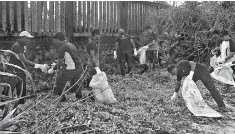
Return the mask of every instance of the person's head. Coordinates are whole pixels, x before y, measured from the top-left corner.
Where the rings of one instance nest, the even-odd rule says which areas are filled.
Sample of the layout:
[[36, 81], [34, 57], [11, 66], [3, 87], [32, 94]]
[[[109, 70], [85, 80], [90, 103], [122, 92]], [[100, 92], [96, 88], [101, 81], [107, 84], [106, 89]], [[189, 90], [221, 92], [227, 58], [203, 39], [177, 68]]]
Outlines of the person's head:
[[98, 29], [93, 29], [91, 32], [92, 36], [94, 39], [99, 41], [100, 39], [100, 30]]
[[58, 45], [62, 44], [66, 39], [65, 36], [66, 35], [62, 32], [57, 32], [54, 37], [54, 43]]
[[212, 38], [215, 39], [219, 37], [220, 32], [218, 30], [214, 30], [212, 33]]
[[170, 64], [172, 65], [168, 65], [167, 70], [167, 71], [173, 75], [176, 75], [177, 71], [176, 65]]
[[224, 41], [228, 41], [230, 39], [229, 34], [230, 33], [226, 30], [222, 30], [220, 35], [223, 40]]
[[123, 29], [121, 29], [118, 31], [119, 35], [124, 35], [125, 33]]
[[25, 45], [28, 43], [30, 38], [34, 38], [33, 37], [28, 31], [22, 31], [19, 35], [19, 40], [20, 44]]
[[146, 26], [145, 31], [150, 32], [152, 32], [152, 30], [151, 26]]

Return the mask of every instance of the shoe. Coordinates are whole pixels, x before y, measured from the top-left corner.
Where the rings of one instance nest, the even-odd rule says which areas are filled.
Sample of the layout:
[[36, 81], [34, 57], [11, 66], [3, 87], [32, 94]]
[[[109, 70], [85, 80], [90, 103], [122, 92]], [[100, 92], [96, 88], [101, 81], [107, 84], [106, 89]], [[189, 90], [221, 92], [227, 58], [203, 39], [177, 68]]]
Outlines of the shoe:
[[222, 112], [231, 112], [231, 110], [230, 110], [224, 106], [223, 107], [219, 107], [219, 111]]
[[75, 95], [77, 97], [75, 98], [81, 99], [82, 97], [82, 93], [81, 89], [78, 89]]
[[66, 100], [66, 96], [64, 95], [62, 95], [60, 99], [60, 102], [65, 102]]

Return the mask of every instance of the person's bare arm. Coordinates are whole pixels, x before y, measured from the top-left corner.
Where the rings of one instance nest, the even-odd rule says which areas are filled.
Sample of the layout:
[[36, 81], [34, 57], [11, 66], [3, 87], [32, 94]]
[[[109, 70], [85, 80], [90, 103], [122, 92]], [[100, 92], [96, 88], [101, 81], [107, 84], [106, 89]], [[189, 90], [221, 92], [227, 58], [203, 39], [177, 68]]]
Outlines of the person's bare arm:
[[177, 81], [176, 83], [175, 92], [177, 93], [179, 90], [181, 85], [181, 81]]
[[31, 66], [35, 66], [35, 63], [31, 62], [32, 61], [27, 60], [24, 54], [25, 53], [19, 53], [18, 55], [21, 61], [26, 65]]
[[134, 39], [130, 39], [131, 44], [133, 49], [137, 48], [135, 46], [135, 44], [133, 40]]
[[115, 42], [114, 52], [115, 51], [117, 51], [118, 47], [118, 42]]
[[90, 50], [90, 54], [92, 58], [92, 60], [95, 65], [95, 67], [99, 67], [99, 62], [95, 54], [95, 51], [94, 50]]

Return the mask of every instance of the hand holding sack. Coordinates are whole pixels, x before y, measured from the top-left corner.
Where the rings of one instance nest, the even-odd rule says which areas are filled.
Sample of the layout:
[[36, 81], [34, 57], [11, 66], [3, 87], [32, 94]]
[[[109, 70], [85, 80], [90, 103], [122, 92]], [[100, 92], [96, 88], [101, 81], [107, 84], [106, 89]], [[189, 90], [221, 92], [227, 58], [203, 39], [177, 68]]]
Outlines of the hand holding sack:
[[117, 59], [117, 55], [115, 50], [114, 53], [114, 59]]
[[104, 72], [100, 72], [102, 73], [98, 73], [92, 77], [92, 79], [89, 85], [89, 86], [93, 88], [93, 93], [94, 91], [96, 101], [101, 102], [99, 103], [112, 104], [118, 102], [115, 98], [111, 89], [108, 83], [106, 75]]
[[174, 92], [173, 96], [171, 97], [171, 101], [173, 101], [177, 98], [178, 94], [177, 92]]
[[145, 64], [146, 62], [146, 51], [148, 50], [148, 46], [143, 46], [145, 47], [141, 47], [137, 52], [137, 53], [139, 56], [140, 64]]
[[134, 52], [134, 56], [137, 56], [137, 51], [135, 47]]

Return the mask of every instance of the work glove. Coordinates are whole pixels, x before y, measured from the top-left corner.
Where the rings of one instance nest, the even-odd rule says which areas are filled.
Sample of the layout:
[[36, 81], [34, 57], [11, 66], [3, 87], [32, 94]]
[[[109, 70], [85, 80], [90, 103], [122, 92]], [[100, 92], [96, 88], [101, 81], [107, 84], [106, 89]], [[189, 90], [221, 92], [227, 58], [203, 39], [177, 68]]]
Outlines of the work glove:
[[233, 65], [233, 63], [231, 62], [227, 63], [225, 63], [225, 66], [229, 66], [229, 67]]
[[114, 51], [114, 59], [118, 58], [117, 57], [116, 51]]
[[97, 74], [100, 73], [101, 73], [101, 71], [99, 67], [95, 67], [94, 69], [95, 69]]
[[224, 64], [226, 62], [224, 58], [219, 59], [217, 60], [218, 64]]
[[145, 46], [142, 48], [147, 49], [149, 48], [149, 46]]
[[177, 92], [174, 92], [173, 96], [171, 97], [171, 101], [173, 101], [177, 98], [178, 94]]
[[134, 52], [134, 56], [137, 56], [137, 51], [135, 47]]
[[192, 80], [194, 73], [194, 71], [190, 71], [189, 75], [185, 78], [190, 79]]
[[41, 71], [45, 73], [46, 71], [47, 73], [47, 69], [50, 67], [46, 64], [41, 65], [43, 64], [35, 64], [34, 68], [38, 68], [42, 70]]

